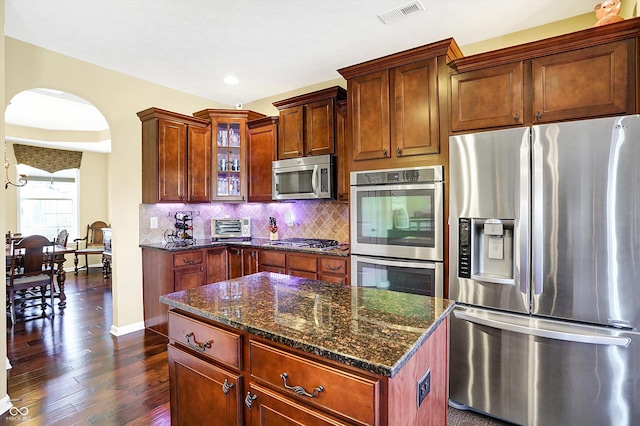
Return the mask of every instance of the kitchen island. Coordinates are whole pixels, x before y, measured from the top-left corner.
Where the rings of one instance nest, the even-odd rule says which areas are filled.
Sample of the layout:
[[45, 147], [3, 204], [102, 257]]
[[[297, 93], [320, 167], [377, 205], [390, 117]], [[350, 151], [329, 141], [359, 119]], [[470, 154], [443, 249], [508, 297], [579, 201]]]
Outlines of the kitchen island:
[[262, 272], [243, 277], [161, 296], [159, 300], [169, 306], [169, 365], [171, 388], [171, 412], [173, 424], [189, 424], [214, 415], [216, 424], [308, 424], [407, 425], [446, 425], [448, 390], [448, 317], [454, 302], [445, 299], [341, 285], [280, 274]]

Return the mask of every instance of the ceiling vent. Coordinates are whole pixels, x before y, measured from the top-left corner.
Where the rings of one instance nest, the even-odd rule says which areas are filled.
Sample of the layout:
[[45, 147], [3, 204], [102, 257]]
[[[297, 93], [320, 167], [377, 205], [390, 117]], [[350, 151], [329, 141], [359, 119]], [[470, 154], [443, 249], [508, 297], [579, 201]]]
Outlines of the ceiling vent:
[[414, 1], [399, 7], [380, 14], [378, 16], [383, 23], [388, 24], [398, 21], [410, 14], [412, 14], [424, 10], [424, 6], [422, 4], [419, 0]]

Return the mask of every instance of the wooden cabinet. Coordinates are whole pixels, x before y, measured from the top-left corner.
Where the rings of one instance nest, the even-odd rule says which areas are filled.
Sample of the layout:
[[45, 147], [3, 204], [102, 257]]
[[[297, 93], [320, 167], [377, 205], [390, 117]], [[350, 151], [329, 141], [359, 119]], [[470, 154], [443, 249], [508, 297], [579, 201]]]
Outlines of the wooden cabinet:
[[285, 274], [286, 272], [286, 253], [282, 251], [272, 250], [266, 250], [262, 249], [258, 261], [258, 271], [260, 272], [264, 271]]
[[282, 159], [316, 155], [335, 154], [336, 131], [335, 130], [336, 102], [346, 99], [346, 90], [337, 86], [272, 103], [279, 111], [278, 159]]
[[[195, 315], [180, 311], [172, 311], [169, 316], [169, 366], [172, 424], [177, 425], [195, 424], [214, 415], [216, 424], [259, 425], [395, 425], [400, 424], [441, 425], [446, 423], [448, 388], [448, 319], [442, 322], [408, 360], [393, 379], [322, 358]], [[416, 407], [416, 383], [424, 374], [427, 365], [430, 376], [430, 394]]]
[[227, 279], [227, 250], [225, 246], [206, 249], [206, 283], [215, 283]]
[[338, 70], [348, 80], [348, 140], [352, 147], [350, 170], [360, 170], [406, 166], [421, 163], [434, 154], [439, 154], [446, 149], [446, 134], [439, 129], [447, 123], [447, 85], [439, 85], [440, 76], [446, 75], [446, 62], [462, 55], [453, 38]]
[[334, 282], [340, 284], [349, 284], [349, 257], [339, 257], [319, 256], [318, 260], [319, 268], [318, 279], [320, 280]]
[[226, 279], [227, 263], [226, 247], [218, 247], [205, 249], [183, 250], [176, 252], [142, 247], [143, 282], [143, 299], [145, 327], [161, 334], [167, 336], [167, 306], [159, 302], [159, 297], [169, 293], [193, 288]]
[[272, 161], [277, 160], [278, 117], [268, 117], [248, 122], [247, 170], [248, 191], [247, 198], [248, 202], [272, 202]]
[[327, 255], [320, 255], [308, 253], [290, 252], [277, 250], [261, 249], [259, 257], [259, 264], [258, 271], [262, 271], [278, 273], [296, 276], [311, 279], [318, 279], [343, 284], [349, 283], [348, 274], [348, 257], [338, 257]]
[[175, 291], [185, 290], [198, 287], [206, 284], [206, 273], [204, 263], [203, 250], [196, 250], [194, 251], [183, 252], [174, 255], [174, 287]]
[[210, 202], [210, 175], [211, 165], [210, 128], [208, 121], [155, 108], [150, 108], [137, 114], [142, 122], [142, 203], [173, 202]]
[[211, 140], [213, 164], [212, 183], [212, 200], [219, 201], [247, 201], [247, 131], [246, 127], [247, 121], [266, 117], [262, 114], [246, 110], [233, 110], [207, 109], [194, 113], [195, 117], [208, 120], [211, 124]]
[[253, 248], [232, 246], [227, 249], [228, 255], [228, 279], [238, 278], [242, 276], [252, 274], [258, 271], [258, 254], [259, 250]]
[[171, 416], [172, 424], [179, 425], [201, 424], [206, 419], [215, 418], [215, 424], [234, 426], [243, 423], [242, 388], [242, 376], [238, 371], [241, 367], [242, 336], [170, 311], [169, 316], [169, 338], [168, 355], [170, 386]]
[[350, 190], [350, 172], [349, 168], [350, 144], [346, 141], [347, 100], [337, 102], [336, 106], [337, 110], [335, 127], [336, 131], [336, 163], [337, 191], [336, 200], [342, 202], [348, 202]]
[[534, 124], [613, 115], [637, 113], [636, 73], [637, 47], [638, 23], [631, 21], [586, 30], [456, 60], [451, 63], [451, 128], [453, 132]]
[[350, 425], [350, 423], [344, 422], [330, 416], [320, 411], [304, 405], [277, 392], [254, 383], [249, 384], [249, 398], [251, 401], [250, 420], [247, 424], [252, 426], [275, 425], [289, 425], [293, 426], [300, 425], [316, 425], [320, 426], [325, 425], [329, 426], [346, 425]]

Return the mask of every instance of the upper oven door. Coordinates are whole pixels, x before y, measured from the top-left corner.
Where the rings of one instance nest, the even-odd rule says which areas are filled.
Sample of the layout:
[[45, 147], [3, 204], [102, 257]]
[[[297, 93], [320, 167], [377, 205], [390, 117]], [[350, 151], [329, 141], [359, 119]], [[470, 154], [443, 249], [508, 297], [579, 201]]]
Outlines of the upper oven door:
[[420, 260], [443, 261], [443, 199], [444, 184], [440, 182], [432, 183], [374, 185], [370, 186], [352, 186], [350, 195], [352, 204], [350, 215], [351, 229], [351, 252], [355, 254], [372, 255]]

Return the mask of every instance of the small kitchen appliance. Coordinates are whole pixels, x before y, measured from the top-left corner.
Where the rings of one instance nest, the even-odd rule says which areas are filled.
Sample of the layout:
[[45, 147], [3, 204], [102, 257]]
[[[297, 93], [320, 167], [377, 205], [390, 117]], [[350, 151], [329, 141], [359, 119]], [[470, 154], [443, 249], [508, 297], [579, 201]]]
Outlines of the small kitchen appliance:
[[334, 156], [328, 154], [324, 155], [272, 161], [272, 200], [297, 200], [320, 199], [330, 199], [335, 198], [336, 186], [335, 170], [334, 166], [335, 162]]
[[211, 233], [213, 241], [226, 241], [224, 240], [244, 241], [251, 240], [251, 218], [247, 217], [242, 218], [215, 218], [211, 219]]

